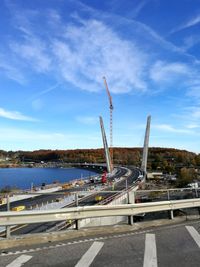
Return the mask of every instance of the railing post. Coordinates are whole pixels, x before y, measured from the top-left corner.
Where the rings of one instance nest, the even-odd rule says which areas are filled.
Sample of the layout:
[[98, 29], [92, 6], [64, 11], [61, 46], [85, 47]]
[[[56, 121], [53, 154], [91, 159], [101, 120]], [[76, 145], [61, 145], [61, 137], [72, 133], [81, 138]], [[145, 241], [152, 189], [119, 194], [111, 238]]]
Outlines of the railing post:
[[[80, 228], [80, 221], [77, 219], [75, 222], [76, 231], [77, 230], [81, 229]], [[75, 206], [78, 207], [78, 194], [76, 191], [75, 196]]]
[[[10, 226], [6, 226], [6, 238], [10, 238], [11, 235]], [[7, 211], [10, 211], [10, 197], [8, 192], [7, 197]]]
[[[169, 219], [174, 219], [174, 215], [173, 210], [171, 210], [167, 213], [169, 214]], [[170, 192], [171, 191], [167, 190], [167, 197], [170, 202]]]
[[195, 195], [197, 199], [198, 197], [198, 191], [196, 187], [195, 189]]
[[170, 193], [168, 189], [167, 192], [167, 199], [170, 200]]

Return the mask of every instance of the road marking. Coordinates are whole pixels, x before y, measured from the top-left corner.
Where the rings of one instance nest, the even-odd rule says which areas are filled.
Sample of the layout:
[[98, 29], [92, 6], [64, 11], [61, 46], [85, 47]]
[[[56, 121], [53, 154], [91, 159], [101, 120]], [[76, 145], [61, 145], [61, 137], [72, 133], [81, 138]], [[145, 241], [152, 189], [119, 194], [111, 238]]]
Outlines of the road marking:
[[196, 243], [199, 247], [200, 249], [200, 235], [197, 231], [193, 226], [186, 226], [186, 228]]
[[105, 244], [102, 242], [94, 242], [90, 248], [88, 250], [82, 257], [76, 265], [75, 267], [89, 267], [92, 262], [103, 246]]
[[22, 255], [20, 256], [8, 265], [5, 267], [21, 267], [21, 266], [32, 258], [32, 256], [26, 255]]
[[[108, 236], [98, 237], [93, 238], [93, 241], [92, 239], [88, 240], [89, 239], [81, 240], [78, 241], [84, 242], [88, 242], [102, 240], [117, 238], [119, 238], [124, 237], [119, 234], [114, 234], [116, 235], [109, 234]], [[157, 227], [157, 231], [169, 229], [175, 229], [180, 227], [185, 226], [185, 223], [179, 223], [179, 224]], [[155, 229], [147, 229], [149, 230], [136, 231], [130, 232], [126, 234], [123, 235], [127, 236], [133, 236], [151, 232], [155, 231]], [[8, 251], [4, 251], [0, 252], [0, 257], [4, 257], [12, 255], [21, 254], [25, 253], [21, 250], [22, 251], [14, 251], [10, 252]], [[40, 247], [40, 250], [53, 249], [55, 248], [55, 245], [52, 245], [48, 246]], [[63, 246], [73, 245], [73, 241], [69, 242], [63, 243]], [[27, 252], [32, 252], [36, 251], [36, 248], [32, 249], [27, 249]], [[192, 224], [194, 225], [199, 224], [199, 220], [198, 222], [193, 222]]]
[[146, 234], [145, 246], [145, 250], [144, 257], [143, 267], [157, 267], [157, 256], [156, 245], [155, 234]]

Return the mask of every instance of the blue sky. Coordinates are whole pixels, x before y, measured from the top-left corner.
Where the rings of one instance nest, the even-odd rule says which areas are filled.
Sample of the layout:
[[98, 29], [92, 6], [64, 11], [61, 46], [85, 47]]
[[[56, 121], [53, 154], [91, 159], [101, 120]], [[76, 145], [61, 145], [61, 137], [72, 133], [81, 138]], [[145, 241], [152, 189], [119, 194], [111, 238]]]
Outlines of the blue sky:
[[102, 77], [106, 76], [109, 88], [113, 98], [113, 145], [123, 147], [142, 146], [147, 115], [152, 114], [150, 146], [171, 147], [185, 149], [199, 153], [200, 147], [200, 0], [100, 0], [47, 0], [36, 0], [32, 1], [18, 0], [1, 0], [0, 5], [0, 122], [1, 126], [0, 137], [1, 149], [10, 150], [59, 149], [92, 148], [102, 147], [102, 143], [98, 116], [103, 117], [108, 139], [109, 139], [109, 105]]

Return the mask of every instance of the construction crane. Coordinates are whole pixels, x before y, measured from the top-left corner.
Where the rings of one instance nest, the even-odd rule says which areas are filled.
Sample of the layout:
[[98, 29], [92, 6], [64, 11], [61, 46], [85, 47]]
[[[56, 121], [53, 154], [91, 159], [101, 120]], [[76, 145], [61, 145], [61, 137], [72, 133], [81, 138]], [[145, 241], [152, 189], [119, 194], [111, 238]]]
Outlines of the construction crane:
[[113, 118], [112, 113], [114, 108], [112, 102], [112, 98], [110, 92], [108, 88], [107, 82], [105, 77], [103, 77], [104, 82], [106, 89], [109, 100], [110, 106], [109, 105], [110, 111], [110, 152], [111, 164], [110, 168], [111, 166], [111, 172], [113, 169]]

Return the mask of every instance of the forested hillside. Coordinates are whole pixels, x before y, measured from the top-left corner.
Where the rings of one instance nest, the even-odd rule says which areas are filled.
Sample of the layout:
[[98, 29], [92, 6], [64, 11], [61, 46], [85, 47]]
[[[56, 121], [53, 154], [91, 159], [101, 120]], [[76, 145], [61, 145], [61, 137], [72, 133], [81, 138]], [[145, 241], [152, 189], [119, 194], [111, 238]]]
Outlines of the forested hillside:
[[[74, 150], [40, 150], [29, 152], [26, 151], [8, 152], [0, 150], [0, 158], [3, 159], [7, 158], [11, 162], [18, 164], [26, 162], [33, 162], [50, 161], [68, 163], [101, 163], [105, 162], [104, 153], [103, 149], [78, 149]], [[174, 168], [189, 167], [195, 167], [200, 166], [200, 155], [184, 150], [173, 149], [169, 148], [149, 148], [148, 165], [148, 170], [154, 170], [161, 169], [170, 172], [174, 170]], [[114, 163], [122, 165], [131, 165], [140, 166], [141, 162], [142, 152], [142, 148], [113, 148], [114, 159]]]

